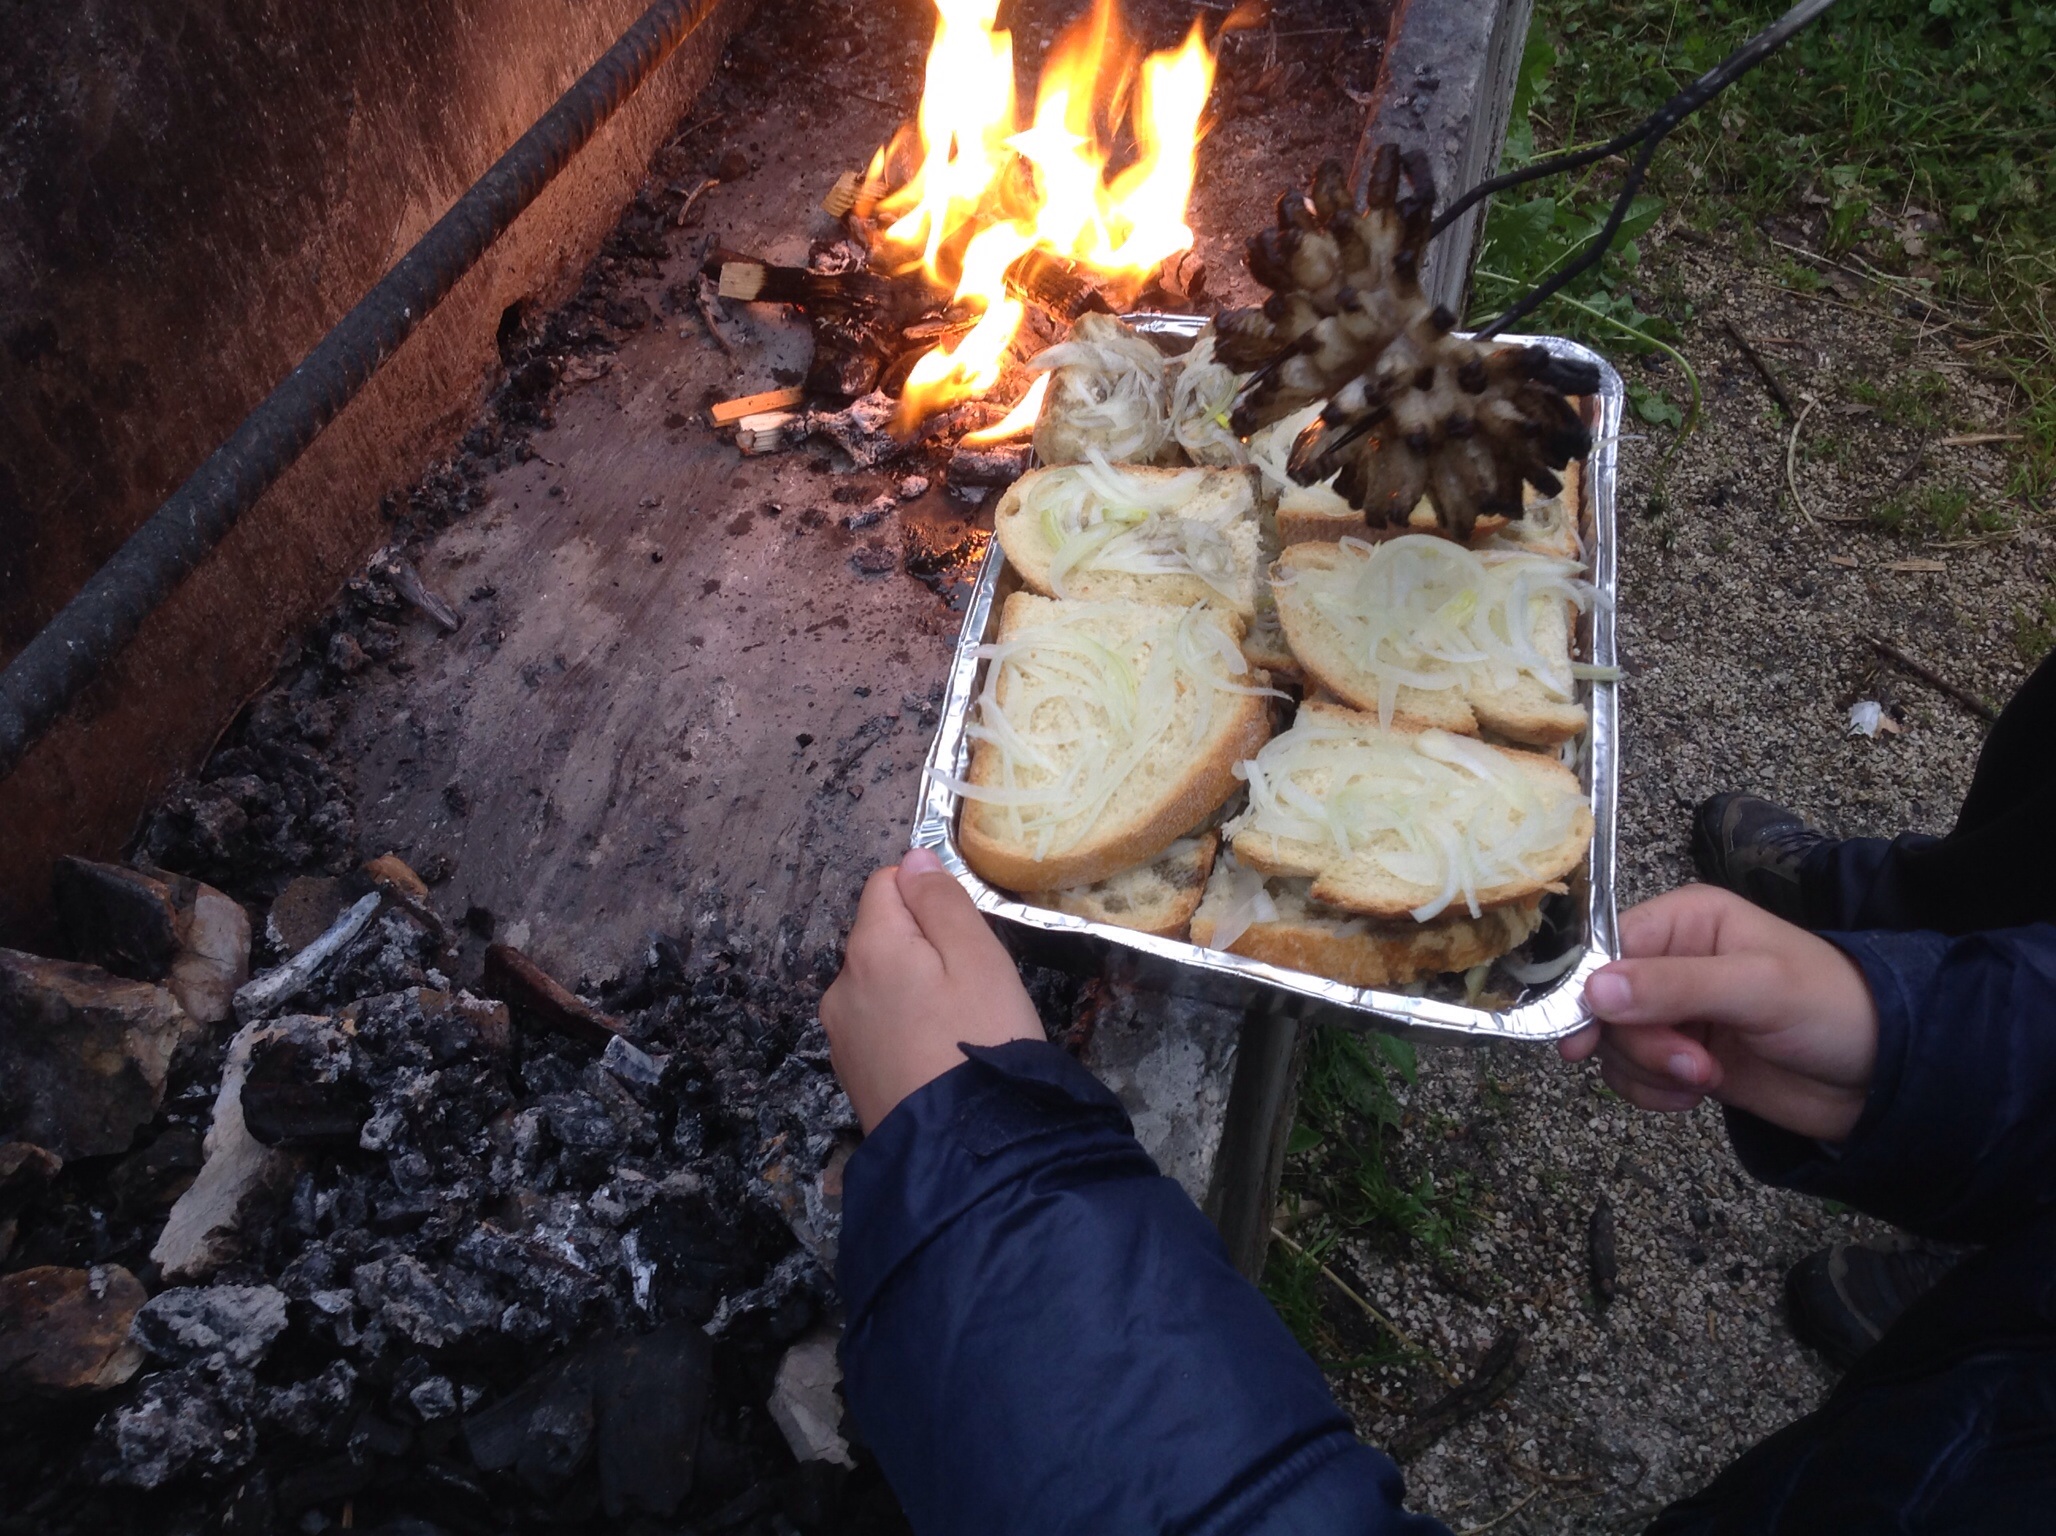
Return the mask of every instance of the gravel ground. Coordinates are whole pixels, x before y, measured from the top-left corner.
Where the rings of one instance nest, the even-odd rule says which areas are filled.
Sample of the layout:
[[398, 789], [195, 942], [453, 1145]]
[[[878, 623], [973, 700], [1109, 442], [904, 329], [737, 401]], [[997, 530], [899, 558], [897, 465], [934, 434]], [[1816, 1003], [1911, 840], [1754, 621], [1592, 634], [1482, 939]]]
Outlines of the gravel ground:
[[[1896, 315], [1881, 293], [1790, 294], [1768, 269], [1738, 260], [1723, 237], [1662, 242], [1646, 256], [1642, 279], [1673, 311], [1698, 310], [1681, 343], [1705, 384], [1707, 421], [1675, 457], [1665, 495], [1653, 502], [1668, 432], [1624, 443], [1620, 508], [1622, 571], [1619, 617], [1625, 675], [1619, 890], [1624, 906], [1690, 879], [1684, 843], [1691, 806], [1724, 787], [1764, 792], [1843, 836], [1946, 829], [1975, 759], [1983, 723], [1923, 682], [1874, 667], [1863, 637], [1881, 635], [1996, 704], [2027, 674], [2015, 615], [2038, 610], [2056, 570], [2056, 542], [2020, 502], [2006, 503], [2002, 447], [1941, 445], [1940, 437], [2001, 429], [2004, 396], [1949, 334]], [[1466, 1532], [1637, 1531], [1663, 1504], [1698, 1487], [1743, 1448], [1818, 1404], [1835, 1377], [1787, 1328], [1780, 1303], [1783, 1270], [1830, 1239], [1889, 1231], [1824, 1203], [1755, 1186], [1738, 1166], [1712, 1106], [1679, 1118], [1638, 1113], [1604, 1090], [1594, 1069], [1565, 1069], [1550, 1052], [1424, 1049], [1398, 1157], [1401, 1174], [1469, 1172], [1482, 1217], [1445, 1266], [1345, 1242], [1339, 1266], [1451, 1370], [1466, 1375], [1506, 1324], [1532, 1341], [1532, 1364], [1508, 1397], [1409, 1463], [1409, 1502]], [[1870, 513], [1891, 498], [1957, 485], [2016, 530], [1977, 542], [1876, 529]], [[1372, 1443], [1384, 1442], [1444, 1384], [1418, 1367], [1336, 1376], [1335, 1387]], [[1795, 462], [1805, 512], [1795, 506], [1784, 468], [1791, 427], [1720, 322], [1726, 317], [1752, 338], [1802, 408], [1815, 397]], [[1618, 1232], [1619, 1296], [1603, 1311], [1594, 1301], [1586, 1258], [1588, 1219], [1601, 1197], [1611, 1203]], [[1903, 731], [1868, 740], [1847, 734], [1847, 709], [1855, 698], [1877, 698], [1903, 719]], [[1921, 406], [1901, 398], [1924, 373], [1937, 377]], [[1684, 395], [1676, 367], [1640, 375]]]

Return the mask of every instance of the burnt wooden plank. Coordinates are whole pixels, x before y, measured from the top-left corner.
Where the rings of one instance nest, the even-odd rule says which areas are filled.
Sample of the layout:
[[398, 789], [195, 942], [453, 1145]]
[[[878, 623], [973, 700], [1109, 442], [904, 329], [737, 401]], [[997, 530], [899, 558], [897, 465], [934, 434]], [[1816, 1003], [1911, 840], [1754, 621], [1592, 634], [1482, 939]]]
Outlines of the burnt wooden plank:
[[[1354, 167], [1359, 196], [1369, 173], [1370, 147], [1386, 141], [1425, 152], [1435, 178], [1439, 207], [1493, 173], [1502, 152], [1517, 72], [1532, 14], [1533, 0], [1401, 0], [1394, 13], [1383, 63], [1367, 115]], [[1485, 203], [1457, 220], [1431, 247], [1422, 277], [1429, 298], [1461, 314]]]

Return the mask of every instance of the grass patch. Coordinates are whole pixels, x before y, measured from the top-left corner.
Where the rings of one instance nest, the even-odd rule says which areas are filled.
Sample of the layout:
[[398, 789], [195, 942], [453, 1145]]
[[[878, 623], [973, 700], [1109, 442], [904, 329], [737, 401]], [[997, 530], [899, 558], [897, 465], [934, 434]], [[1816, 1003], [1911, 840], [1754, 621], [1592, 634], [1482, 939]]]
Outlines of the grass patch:
[[1931, 369], [1917, 369], [1902, 373], [1893, 373], [1880, 380], [1866, 376], [1853, 379], [1848, 393], [1854, 401], [1873, 407], [1885, 421], [1924, 433], [1938, 433], [1957, 423], [1944, 413], [1951, 399], [1950, 385], [1943, 375]]
[[1337, 1326], [1337, 1317], [1361, 1321], [1363, 1315], [1320, 1274], [1319, 1266], [1345, 1237], [1366, 1239], [1386, 1251], [1410, 1251], [1443, 1261], [1477, 1220], [1470, 1180], [1461, 1174], [1439, 1180], [1426, 1169], [1407, 1174], [1394, 1167], [1393, 1151], [1400, 1138], [1402, 1114], [1394, 1085], [1414, 1082], [1418, 1065], [1412, 1045], [1394, 1036], [1322, 1027], [1313, 1038], [1301, 1087], [1284, 1182], [1287, 1198], [1317, 1204], [1320, 1212], [1293, 1234], [1305, 1255], [1274, 1242], [1267, 1262], [1263, 1289], [1295, 1334], [1316, 1358], [1351, 1365], [1399, 1359], [1398, 1345], [1374, 1327], [1367, 1334], [1353, 1322]]
[[[1642, 235], [1670, 204], [1681, 224], [1738, 227], [1786, 286], [1812, 293], [1823, 277], [1756, 234], [1765, 218], [1799, 212], [1817, 216], [1821, 242], [1836, 259], [1872, 266], [1901, 290], [1975, 319], [2001, 340], [1983, 358], [2012, 379], [2023, 397], [2015, 490], [2034, 496], [2056, 489], [2056, 97], [2048, 67], [2056, 46], [2056, 5], [2029, 0], [1868, 0], [1838, 7], [1676, 131], [1660, 150], [1627, 234]], [[1751, 0], [1541, 0], [1521, 70], [1506, 164], [1597, 141], [1639, 120], [1766, 23], [1779, 8]], [[1619, 160], [1509, 194], [1489, 212], [1476, 289], [1473, 319], [1493, 315], [1520, 290], [1571, 258], [1618, 185]], [[1652, 340], [1671, 340], [1670, 317], [1646, 313], [1635, 280], [1640, 254], [1632, 238], [1568, 296]], [[1566, 302], [1544, 307], [1547, 324], [1617, 352], [1632, 341]], [[1660, 391], [1648, 390], [1635, 403], [1645, 420], [1662, 420]]]
[[2037, 665], [2056, 648], [2056, 594], [2044, 598], [2035, 612], [2016, 608], [2014, 615], [2014, 643], [2021, 660], [2030, 666]]
[[1872, 512], [1873, 524], [1888, 533], [1939, 539], [1949, 539], [2004, 532], [2013, 527], [2012, 518], [2004, 509], [1980, 504], [1971, 488], [1952, 482], [1924, 486], [1915, 491], [1888, 499]]
[[1403, 1363], [1409, 1353], [1336, 1289], [1320, 1266], [1330, 1258], [1336, 1238], [1332, 1233], [1302, 1253], [1279, 1241], [1271, 1244], [1261, 1286], [1283, 1321], [1325, 1372], [1337, 1373]]

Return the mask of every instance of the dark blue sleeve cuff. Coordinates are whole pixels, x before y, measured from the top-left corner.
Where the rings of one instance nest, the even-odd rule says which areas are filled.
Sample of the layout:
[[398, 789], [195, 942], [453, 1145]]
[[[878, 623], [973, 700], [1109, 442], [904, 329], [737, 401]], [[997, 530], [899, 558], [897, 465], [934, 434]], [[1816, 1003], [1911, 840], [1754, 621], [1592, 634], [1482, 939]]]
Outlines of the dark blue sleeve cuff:
[[980, 1051], [894, 1108], [845, 1170], [840, 1279], [848, 1315], [842, 1348], [848, 1409], [919, 1535], [1048, 1536], [1055, 1532], [1163, 1532], [1186, 1536], [1361, 1536], [1442, 1531], [1400, 1507], [1401, 1481], [1391, 1461], [1357, 1442], [1314, 1365], [1253, 1286], [1230, 1266], [1217, 1234], [1181, 1188], [1154, 1168], [1113, 1095], [1060, 1051], [1037, 1041]]
[[[1117, 1097], [1065, 1052], [1045, 1042], [1022, 1040], [995, 1047], [961, 1046], [969, 1060], [916, 1091], [891, 1111], [852, 1156], [845, 1171], [843, 1226], [864, 1239], [840, 1248], [838, 1286], [849, 1318], [858, 1319], [891, 1275], [934, 1235], [1001, 1186], [1031, 1173], [1039, 1162], [1093, 1156], [1109, 1161], [1108, 1173], [1154, 1176], [1157, 1168], [1133, 1139], [1130, 1122]], [[1093, 1133], [1081, 1148], [1079, 1132]]]
[[2056, 1197], [2056, 974], [2056, 928], [2039, 925], [1954, 938], [1929, 932], [1823, 934], [1859, 966], [1878, 1010], [1878, 1060], [1863, 1113], [1847, 1139], [1827, 1147], [1736, 1110], [1726, 1115], [1731, 1139], [1745, 1168], [1766, 1182], [1838, 1200], [1918, 1233], [1951, 1240], [1987, 1241], [2011, 1228]]

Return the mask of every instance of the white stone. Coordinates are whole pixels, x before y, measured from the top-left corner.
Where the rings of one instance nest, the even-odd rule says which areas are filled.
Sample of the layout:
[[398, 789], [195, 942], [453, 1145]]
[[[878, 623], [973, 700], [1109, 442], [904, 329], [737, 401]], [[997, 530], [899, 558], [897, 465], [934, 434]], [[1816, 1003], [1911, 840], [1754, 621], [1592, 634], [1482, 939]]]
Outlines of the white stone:
[[230, 1043], [210, 1126], [204, 1141], [204, 1161], [199, 1175], [174, 1206], [151, 1254], [167, 1282], [202, 1281], [236, 1253], [244, 1210], [253, 1198], [282, 1184], [295, 1166], [292, 1157], [257, 1141], [245, 1127], [240, 1098], [254, 1045], [278, 1033], [282, 1025], [250, 1024], [239, 1031]]
[[840, 1327], [820, 1327], [790, 1347], [780, 1363], [767, 1409], [798, 1461], [826, 1461], [846, 1467], [854, 1466], [848, 1442], [838, 1431], [844, 1411], [840, 1391], [841, 1373], [837, 1352]]

